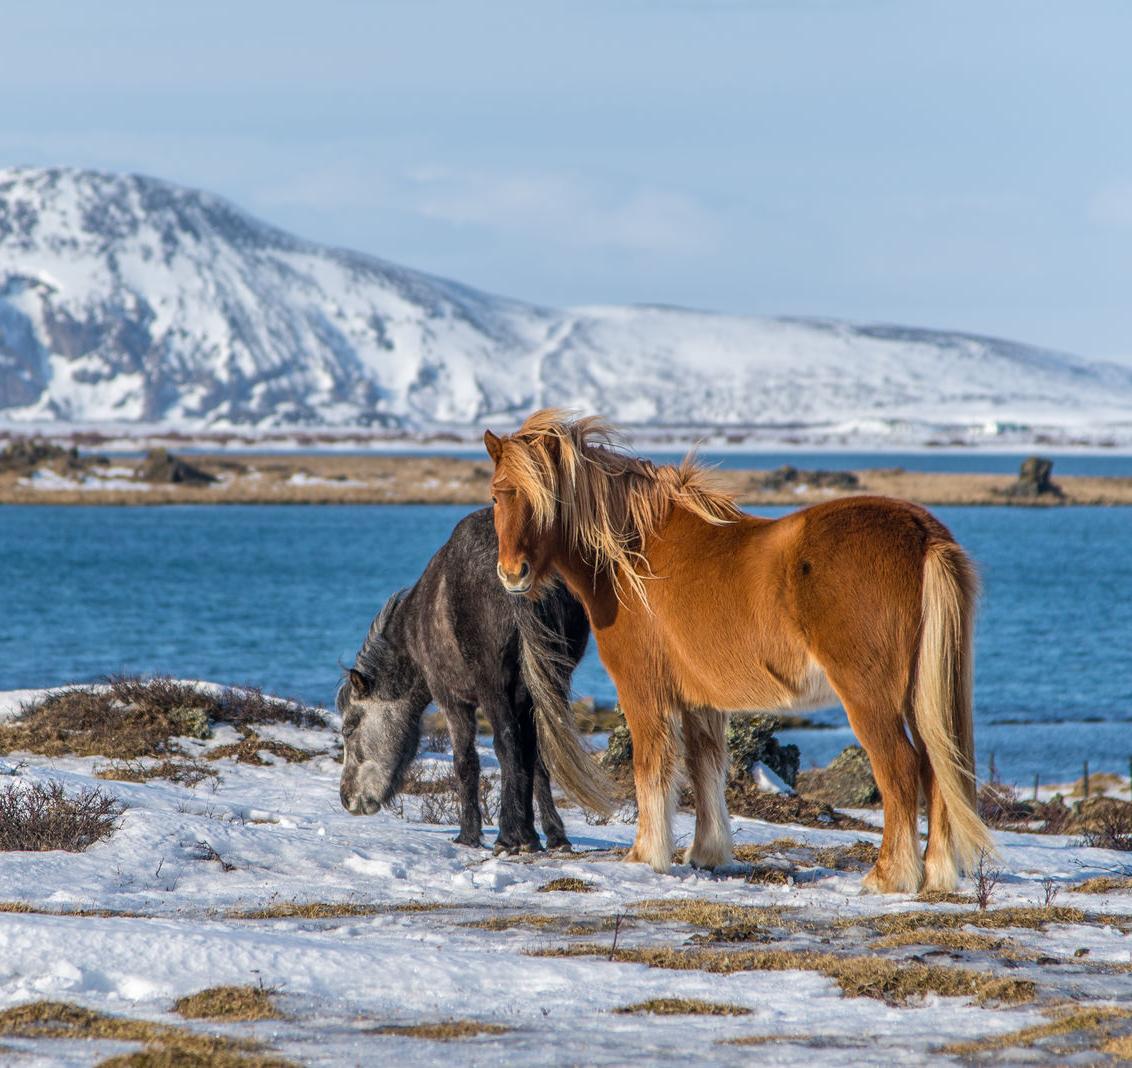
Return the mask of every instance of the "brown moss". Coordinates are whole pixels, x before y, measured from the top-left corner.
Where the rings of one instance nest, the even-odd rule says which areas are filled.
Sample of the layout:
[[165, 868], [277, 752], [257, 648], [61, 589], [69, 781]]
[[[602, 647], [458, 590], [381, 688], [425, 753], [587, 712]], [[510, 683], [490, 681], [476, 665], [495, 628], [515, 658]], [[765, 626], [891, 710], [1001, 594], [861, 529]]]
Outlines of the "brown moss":
[[1032, 1046], [1050, 1037], [1080, 1034], [1087, 1035], [1098, 1031], [1105, 1036], [1114, 1026], [1132, 1018], [1132, 1009], [1104, 1006], [1073, 1010], [1047, 1024], [1037, 1025], [1010, 1032], [972, 1041], [956, 1043], [943, 1047], [943, 1052], [962, 1057], [990, 1051]]
[[387, 1025], [370, 1030], [370, 1034], [400, 1036], [435, 1041], [449, 1041], [469, 1039], [484, 1035], [497, 1036], [509, 1033], [511, 1029], [502, 1025], [484, 1022], [465, 1020], [452, 1020], [433, 1023], [406, 1025]]
[[538, 892], [562, 892], [585, 893], [593, 892], [597, 889], [595, 885], [578, 878], [568, 877], [561, 877], [549, 881], [538, 888]]
[[255, 986], [228, 985], [208, 988], [178, 999], [173, 1006], [173, 1011], [188, 1019], [216, 1019], [244, 1021], [281, 1018], [281, 1014], [271, 1000], [271, 991]]
[[620, 1014], [685, 1015], [734, 1016], [750, 1015], [751, 1009], [732, 1004], [717, 1003], [691, 998], [655, 998], [638, 1003], [614, 1009], [613, 1013]]
[[533, 956], [599, 956], [619, 962], [638, 963], [651, 967], [725, 974], [747, 971], [810, 971], [819, 973], [835, 981], [846, 997], [871, 997], [897, 1005], [929, 994], [948, 997], [968, 997], [981, 1004], [991, 1002], [1014, 1004], [1032, 1000], [1037, 990], [1032, 981], [1000, 978], [990, 974], [961, 968], [899, 962], [877, 957], [844, 957], [826, 953], [776, 950], [730, 952], [714, 950], [682, 950], [659, 947], [617, 949], [611, 952], [608, 948], [594, 945], [576, 945], [533, 952]]

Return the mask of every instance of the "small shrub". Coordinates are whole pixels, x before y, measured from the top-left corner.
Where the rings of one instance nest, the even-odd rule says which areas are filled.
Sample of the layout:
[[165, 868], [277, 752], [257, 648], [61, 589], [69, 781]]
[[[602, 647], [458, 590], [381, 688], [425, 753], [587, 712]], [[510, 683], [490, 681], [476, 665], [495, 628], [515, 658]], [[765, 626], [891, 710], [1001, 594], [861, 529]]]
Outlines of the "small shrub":
[[1077, 818], [1081, 828], [1081, 844], [1088, 847], [1122, 851], [1132, 851], [1132, 804], [1107, 798], [1098, 798], [1093, 801], [1083, 803]]
[[61, 782], [51, 782], [46, 784], [13, 782], [0, 789], [0, 851], [37, 851], [60, 850], [79, 853], [114, 833], [123, 809], [118, 800], [96, 788], [84, 789], [77, 794], [69, 795]]
[[976, 867], [972, 874], [977, 906], [982, 912], [987, 909], [994, 891], [1001, 879], [1003, 872], [999, 869], [994, 869], [989, 866], [989, 858], [986, 851], [981, 851]]
[[94, 775], [100, 779], [130, 782], [145, 782], [157, 779], [162, 779], [190, 787], [194, 787], [206, 779], [219, 779], [219, 772], [215, 769], [194, 760], [166, 760], [150, 764], [139, 760], [114, 763], [95, 768]]

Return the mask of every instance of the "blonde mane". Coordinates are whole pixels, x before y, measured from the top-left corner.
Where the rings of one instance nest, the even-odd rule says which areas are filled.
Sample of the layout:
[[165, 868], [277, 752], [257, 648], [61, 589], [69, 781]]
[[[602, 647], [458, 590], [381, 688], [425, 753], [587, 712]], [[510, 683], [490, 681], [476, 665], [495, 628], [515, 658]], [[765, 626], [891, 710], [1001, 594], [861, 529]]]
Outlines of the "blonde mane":
[[561, 409], [543, 409], [532, 414], [516, 432], [503, 438], [498, 470], [530, 504], [537, 529], [545, 532], [558, 522], [564, 541], [598, 571], [609, 572], [619, 599], [623, 581], [647, 604], [644, 580], [649, 574], [640, 546], [664, 524], [673, 508], [681, 508], [715, 526], [732, 522], [742, 516], [732, 497], [711, 486], [707, 472], [688, 457], [679, 465], [658, 465], [626, 454], [615, 430], [597, 417], [575, 417]]

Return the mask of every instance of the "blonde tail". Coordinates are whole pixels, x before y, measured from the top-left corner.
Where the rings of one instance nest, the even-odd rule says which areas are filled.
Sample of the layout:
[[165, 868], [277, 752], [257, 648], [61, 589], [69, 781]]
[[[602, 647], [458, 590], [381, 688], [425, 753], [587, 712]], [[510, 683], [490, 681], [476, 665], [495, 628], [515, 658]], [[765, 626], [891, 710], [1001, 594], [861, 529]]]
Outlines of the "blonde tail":
[[922, 624], [914, 700], [915, 723], [944, 802], [955, 860], [964, 871], [971, 871], [982, 854], [996, 852], [989, 832], [977, 813], [973, 729], [973, 620], [978, 581], [973, 565], [956, 543], [940, 541], [929, 545], [924, 562], [922, 596]]
[[611, 816], [615, 810], [613, 785], [607, 774], [583, 744], [576, 725], [569, 698], [570, 664], [562, 653], [562, 638], [539, 619], [532, 605], [520, 602], [519, 621], [522, 677], [532, 697], [539, 753], [552, 777], [579, 804], [603, 816]]

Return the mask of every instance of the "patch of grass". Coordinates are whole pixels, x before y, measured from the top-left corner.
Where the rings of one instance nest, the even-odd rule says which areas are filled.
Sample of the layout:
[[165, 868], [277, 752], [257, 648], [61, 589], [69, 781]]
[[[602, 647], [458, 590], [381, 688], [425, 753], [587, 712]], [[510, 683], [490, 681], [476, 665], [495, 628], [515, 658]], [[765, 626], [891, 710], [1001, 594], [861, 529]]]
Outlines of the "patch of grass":
[[271, 991], [260, 987], [248, 985], [228, 985], [208, 988], [178, 999], [173, 1006], [173, 1011], [188, 1019], [201, 1019], [247, 1021], [267, 1019], [280, 1019], [282, 1015], [271, 1000]]
[[872, 867], [876, 862], [879, 855], [879, 847], [863, 839], [859, 839], [849, 845], [825, 847], [814, 850], [812, 862], [821, 867], [841, 871], [857, 871]]
[[1025, 959], [1033, 955], [1010, 940], [974, 931], [951, 929], [913, 928], [886, 935], [873, 941], [872, 946], [879, 948], [896, 948], [908, 946], [933, 946], [941, 949], [991, 953], [1012, 960]]
[[374, 916], [395, 913], [429, 912], [447, 907], [441, 904], [425, 902], [397, 904], [385, 904], [346, 902], [277, 902], [263, 907], [250, 909], [230, 909], [225, 914], [226, 918], [240, 920], [297, 919], [315, 920]]
[[1073, 907], [1052, 905], [1047, 907], [1025, 906], [955, 912], [919, 910], [843, 920], [837, 925], [843, 927], [870, 926], [881, 933], [893, 933], [914, 929], [953, 929], [968, 926], [987, 929], [1020, 928], [1042, 930], [1049, 924], [1111, 925], [1123, 930], [1132, 925], [1132, 917], [1113, 914], [1090, 914]]
[[691, 998], [655, 998], [627, 1006], [617, 1008], [612, 1011], [617, 1014], [689, 1015], [726, 1016], [737, 1016], [750, 1015], [751, 1009], [733, 1004], [717, 1003]]
[[28, 914], [84, 918], [156, 918], [151, 914], [124, 910], [120, 911], [98, 908], [88, 908], [50, 909], [38, 907], [25, 902], [11, 901], [6, 902], [0, 901], [0, 913]]
[[843, 957], [828, 953], [777, 950], [732, 952], [715, 950], [686, 950], [658, 947], [611, 949], [593, 944], [568, 946], [532, 952], [533, 957], [598, 956], [619, 962], [638, 963], [657, 968], [725, 974], [747, 971], [812, 971], [833, 979], [846, 997], [870, 997], [896, 1005], [930, 994], [947, 997], [968, 997], [980, 1004], [992, 1002], [1015, 1004], [1031, 1000], [1036, 995], [1036, 984], [1027, 980], [1007, 979], [969, 969], [893, 961], [878, 957]]
[[695, 898], [685, 899], [653, 899], [640, 901], [630, 906], [632, 913], [638, 918], [643, 920], [683, 922], [695, 926], [712, 929], [731, 925], [758, 926], [780, 926], [786, 914], [792, 910], [775, 907], [746, 906]]
[[520, 914], [516, 913], [489, 917], [461, 924], [465, 927], [496, 931], [508, 930], [517, 927], [545, 928], [558, 926], [564, 922], [570, 922], [568, 917], [544, 914]]
[[1095, 877], [1078, 884], [1066, 888], [1074, 893], [1103, 894], [1126, 891], [1132, 891], [1132, 875], [1124, 876], [1105, 876]]
[[0, 851], [38, 851], [61, 850], [80, 853], [95, 843], [111, 836], [117, 828], [123, 807], [118, 800], [96, 788], [84, 788], [76, 794], [68, 794], [61, 782], [29, 783], [15, 781], [0, 789]]
[[538, 892], [561, 892], [588, 893], [596, 891], [597, 887], [593, 884], [579, 878], [569, 877], [560, 877], [547, 882], [538, 888]]
[[[990, 1051], [1031, 1047], [1047, 1038], [1077, 1034], [1090, 1035], [1095, 1032], [1100, 1032], [1102, 1037], [1110, 1033], [1113, 1027], [1132, 1017], [1132, 1009], [1109, 1006], [1099, 1006], [1073, 1010], [1048, 1024], [1037, 1025], [972, 1041], [955, 1043], [943, 1047], [942, 1052], [962, 1057]], [[1130, 1039], [1124, 1038], [1116, 1041], [1128, 1043]]]
[[925, 903], [938, 904], [971, 905], [976, 903], [974, 895], [953, 891], [933, 890], [935, 891], [922, 891], [915, 900]]
[[805, 1045], [813, 1044], [817, 1040], [816, 1036], [781, 1034], [783, 1035], [756, 1035], [724, 1040], [721, 1040], [719, 1044], [743, 1047], [755, 1047], [775, 1043], [797, 1043]]
[[56, 690], [24, 706], [14, 721], [0, 725], [0, 752], [25, 751], [51, 756], [64, 755], [97, 756], [126, 761], [146, 756], [166, 756], [181, 751], [176, 741], [180, 737], [209, 738], [212, 723], [225, 722], [237, 727], [282, 722], [304, 727], [327, 725], [322, 713], [291, 702], [269, 698], [256, 689], [228, 689], [208, 693], [192, 685], [161, 677], [146, 680], [135, 676], [112, 676], [104, 686]]
[[774, 840], [769, 843], [759, 844], [747, 843], [734, 846], [733, 851], [734, 860], [740, 863], [757, 864], [770, 855], [803, 848], [803, 843], [793, 838], [783, 837]]
[[263, 738], [255, 731], [249, 727], [241, 727], [242, 740], [238, 742], [214, 747], [203, 753], [204, 759], [211, 761], [232, 758], [238, 763], [260, 766], [265, 766], [270, 763], [260, 754], [267, 753], [289, 763], [304, 763], [316, 755], [315, 751], [301, 748], [283, 742]]
[[134, 760], [110, 764], [96, 768], [94, 772], [95, 777], [106, 780], [122, 781], [135, 783], [161, 779], [190, 787], [194, 787], [206, 779], [219, 779], [219, 772], [215, 769], [194, 760], [177, 760], [168, 759], [153, 763], [145, 763], [140, 760]]
[[144, 1043], [144, 1050], [103, 1060], [98, 1068], [193, 1068], [199, 1065], [220, 1068], [290, 1068], [292, 1063], [264, 1052], [260, 1044], [246, 1040], [204, 1034], [184, 1028], [102, 1013], [66, 1002], [39, 1001], [16, 1006], [0, 1012], [0, 1034], [30, 1039], [99, 1040]]
[[400, 1036], [435, 1041], [449, 1041], [470, 1039], [484, 1035], [498, 1036], [509, 1033], [511, 1029], [499, 1024], [466, 1020], [451, 1020], [432, 1023], [405, 1025], [387, 1025], [370, 1030], [369, 1034]]

